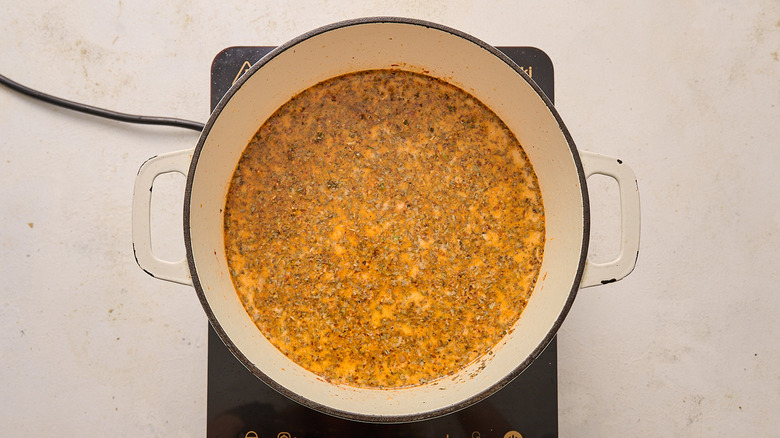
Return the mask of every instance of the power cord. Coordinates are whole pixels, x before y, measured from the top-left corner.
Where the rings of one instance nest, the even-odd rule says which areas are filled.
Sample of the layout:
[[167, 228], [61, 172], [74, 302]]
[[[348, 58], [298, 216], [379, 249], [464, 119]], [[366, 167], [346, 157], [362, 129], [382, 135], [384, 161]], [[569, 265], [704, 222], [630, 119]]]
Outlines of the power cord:
[[100, 117], [128, 123], [154, 125], [163, 125], [184, 128], [194, 130], [199, 132], [203, 131], [205, 125], [198, 122], [174, 118], [137, 115], [122, 113], [104, 109], [71, 101], [50, 95], [30, 88], [20, 84], [0, 74], [0, 84], [1, 84], [13, 90], [39, 100], [68, 109]]

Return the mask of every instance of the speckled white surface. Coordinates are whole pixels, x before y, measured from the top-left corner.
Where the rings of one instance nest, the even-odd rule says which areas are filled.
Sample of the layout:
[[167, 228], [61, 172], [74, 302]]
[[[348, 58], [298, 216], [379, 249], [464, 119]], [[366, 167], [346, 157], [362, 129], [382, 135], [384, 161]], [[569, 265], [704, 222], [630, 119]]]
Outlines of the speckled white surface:
[[[772, 0], [745, 2], [546, 2], [406, 1], [242, 2], [96, 0], [19, 2], [0, 0], [0, 73], [25, 84], [59, 96], [119, 111], [207, 120], [210, 64], [216, 53], [227, 46], [278, 44], [320, 25], [357, 16], [396, 15], [427, 19], [460, 29], [495, 45], [531, 45], [547, 51], [556, 68], [556, 105], [580, 148], [620, 157], [637, 172], [642, 200], [642, 247], [637, 269], [624, 281], [582, 291], [559, 334], [559, 424], [561, 437], [690, 436], [778, 436], [780, 403], [780, 265], [776, 256], [780, 243], [780, 72], [780, 4]], [[0, 349], [0, 434], [4, 436], [205, 436], [206, 320], [192, 288], [157, 281], [140, 271], [133, 258], [130, 239], [130, 208], [133, 183], [139, 165], [152, 155], [195, 146], [196, 133], [172, 128], [129, 126], [50, 107], [0, 88]], [[174, 257], [184, 254], [179, 222], [184, 178], [164, 178], [154, 197], [155, 234], [161, 254]], [[608, 258], [615, 247], [614, 186], [596, 178], [593, 257]]]

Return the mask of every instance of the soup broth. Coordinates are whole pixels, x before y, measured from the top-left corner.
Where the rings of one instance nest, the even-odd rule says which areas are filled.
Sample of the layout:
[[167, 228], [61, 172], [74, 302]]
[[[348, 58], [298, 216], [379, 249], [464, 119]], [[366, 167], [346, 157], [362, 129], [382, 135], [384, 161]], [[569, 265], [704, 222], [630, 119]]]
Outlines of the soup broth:
[[225, 247], [232, 279], [242, 304], [263, 335], [294, 362], [331, 382], [362, 387], [391, 388], [419, 385], [450, 375], [487, 353], [517, 322], [534, 288], [542, 260], [545, 237], [544, 208], [538, 182], [532, 166], [517, 139], [494, 112], [465, 91], [436, 78], [401, 70], [370, 70], [332, 78], [303, 91], [278, 109], [259, 129], [240, 159], [227, 195], [224, 217]]

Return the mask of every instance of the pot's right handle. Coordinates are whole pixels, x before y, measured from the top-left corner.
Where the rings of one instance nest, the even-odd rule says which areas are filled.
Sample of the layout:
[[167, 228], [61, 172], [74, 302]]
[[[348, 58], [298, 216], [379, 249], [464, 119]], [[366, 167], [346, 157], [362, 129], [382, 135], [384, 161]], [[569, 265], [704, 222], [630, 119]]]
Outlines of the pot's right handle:
[[154, 181], [158, 176], [166, 173], [177, 172], [187, 177], [194, 150], [190, 149], [155, 156], [143, 163], [138, 172], [135, 183], [132, 208], [132, 238], [134, 254], [138, 265], [146, 272], [156, 278], [186, 285], [193, 285], [186, 257], [177, 261], [166, 261], [155, 256], [152, 250], [150, 217], [151, 207], [151, 197]]
[[586, 178], [594, 174], [598, 174], [613, 178], [619, 184], [619, 190], [621, 214], [621, 242], [619, 255], [614, 260], [604, 263], [594, 263], [588, 260], [586, 261], [581, 283], [582, 288], [615, 282], [623, 278], [632, 272], [636, 264], [639, 250], [640, 232], [640, 208], [638, 186], [636, 177], [633, 171], [619, 159], [591, 152], [579, 151]]

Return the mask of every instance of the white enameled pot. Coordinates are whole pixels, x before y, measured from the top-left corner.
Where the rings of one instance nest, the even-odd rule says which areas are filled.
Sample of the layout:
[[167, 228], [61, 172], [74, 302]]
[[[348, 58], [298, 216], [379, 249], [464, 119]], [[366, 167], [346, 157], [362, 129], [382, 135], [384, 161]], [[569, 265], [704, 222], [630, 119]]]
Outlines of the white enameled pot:
[[[157, 156], [143, 163], [137, 176], [133, 204], [133, 243], [138, 264], [153, 277], [194, 286], [212, 326], [232, 353], [255, 375], [280, 392], [306, 406], [340, 417], [370, 422], [394, 422], [422, 420], [462, 409], [494, 393], [528, 367], [554, 337], [580, 288], [616, 281], [632, 272], [639, 249], [640, 217], [637, 183], [633, 172], [621, 160], [578, 150], [551, 102], [522, 70], [498, 50], [462, 32], [428, 22], [396, 18], [370, 18], [341, 22], [315, 30], [278, 47], [258, 62], [233, 85], [211, 115], [194, 149]], [[455, 375], [420, 386], [398, 389], [368, 389], [332, 384], [306, 370], [283, 355], [261, 334], [241, 305], [228, 272], [223, 239], [223, 212], [228, 186], [242, 152], [261, 124], [295, 94], [325, 79], [357, 70], [399, 68], [439, 77], [471, 93], [498, 114], [522, 144], [538, 176], [546, 212], [546, 239], [540, 275], [529, 303], [511, 332], [486, 356]], [[150, 199], [155, 177], [166, 172], [178, 172], [187, 176], [184, 205], [185, 259], [171, 263], [153, 255], [150, 232]], [[586, 178], [597, 172], [617, 180], [621, 207], [621, 248], [616, 260], [597, 265], [587, 260], [590, 215]]]

